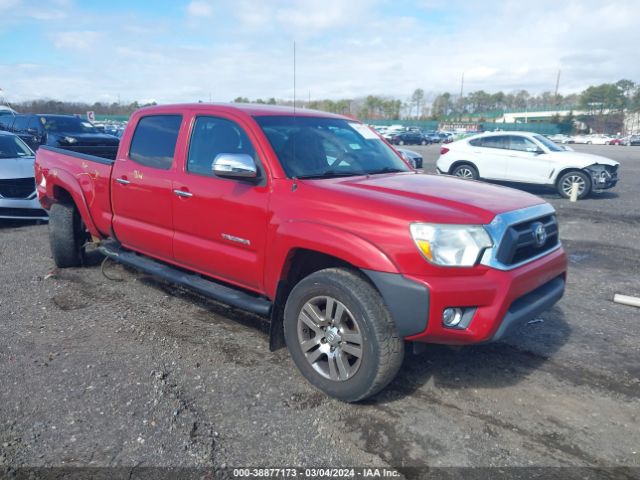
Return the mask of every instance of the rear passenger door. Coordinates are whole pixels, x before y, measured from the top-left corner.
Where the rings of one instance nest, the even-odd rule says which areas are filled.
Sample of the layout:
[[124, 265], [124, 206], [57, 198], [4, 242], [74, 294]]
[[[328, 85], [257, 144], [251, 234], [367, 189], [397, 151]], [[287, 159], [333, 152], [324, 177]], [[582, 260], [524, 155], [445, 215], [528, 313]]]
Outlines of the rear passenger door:
[[[263, 289], [263, 268], [268, 212], [269, 189], [267, 176], [260, 160], [261, 153], [256, 148], [257, 143], [250, 130], [240, 119], [223, 115], [194, 115], [191, 122], [190, 139], [183, 164], [176, 173], [173, 185], [174, 251], [176, 261], [188, 268], [228, 282], [258, 291]], [[212, 170], [212, 164], [217, 155], [222, 153], [245, 154], [252, 156], [258, 166], [258, 179], [234, 179], [217, 177]]]
[[173, 261], [172, 175], [175, 170], [174, 159], [183, 117], [178, 114], [159, 114], [140, 117], [133, 133], [128, 152], [122, 152], [116, 160], [112, 171], [111, 188], [113, 215], [113, 226], [116, 237], [125, 246], [139, 252], [165, 260]]
[[480, 177], [487, 179], [502, 180], [506, 180], [507, 176], [509, 155], [508, 148], [508, 137], [505, 135], [491, 135], [470, 140], [469, 144], [474, 154]]

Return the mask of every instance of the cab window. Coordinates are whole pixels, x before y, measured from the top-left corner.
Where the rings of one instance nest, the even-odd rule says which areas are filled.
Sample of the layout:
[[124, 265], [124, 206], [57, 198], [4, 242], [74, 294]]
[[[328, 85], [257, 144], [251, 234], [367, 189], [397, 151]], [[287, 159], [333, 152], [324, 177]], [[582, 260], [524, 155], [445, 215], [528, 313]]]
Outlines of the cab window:
[[187, 160], [186, 169], [189, 172], [202, 175], [213, 176], [213, 162], [218, 154], [248, 154], [258, 163], [255, 149], [244, 130], [234, 122], [223, 118], [204, 116], [196, 117], [192, 132]]
[[170, 169], [173, 162], [176, 144], [180, 127], [182, 120], [182, 116], [178, 115], [150, 115], [140, 119], [136, 127], [131, 144], [129, 154], [129, 158], [133, 161], [142, 165], [165, 170]]

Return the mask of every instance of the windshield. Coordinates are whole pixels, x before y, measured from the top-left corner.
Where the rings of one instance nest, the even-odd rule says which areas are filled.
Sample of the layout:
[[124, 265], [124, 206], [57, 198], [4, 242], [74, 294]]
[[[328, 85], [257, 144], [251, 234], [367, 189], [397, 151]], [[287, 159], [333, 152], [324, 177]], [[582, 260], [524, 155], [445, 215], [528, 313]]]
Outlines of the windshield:
[[12, 158], [32, 156], [34, 155], [33, 151], [18, 137], [11, 135], [0, 135], [0, 158]]
[[534, 135], [533, 138], [543, 145], [550, 151], [554, 152], [558, 152], [565, 151], [565, 149], [555, 143], [547, 138], [540, 135]]
[[58, 117], [44, 117], [44, 116], [39, 118], [47, 132], [56, 133], [98, 133], [97, 129], [92, 124], [77, 117], [66, 117], [62, 116]]
[[362, 124], [342, 119], [328, 118], [284, 116], [259, 116], [254, 118], [266, 135], [288, 177], [305, 178], [320, 178], [411, 171], [402, 159], [368, 127]]

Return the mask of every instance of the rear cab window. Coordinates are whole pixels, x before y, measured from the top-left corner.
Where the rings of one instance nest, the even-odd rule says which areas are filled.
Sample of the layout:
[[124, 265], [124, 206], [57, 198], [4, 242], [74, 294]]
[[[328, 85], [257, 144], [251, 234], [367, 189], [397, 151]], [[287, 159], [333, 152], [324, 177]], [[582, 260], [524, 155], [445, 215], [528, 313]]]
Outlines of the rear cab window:
[[136, 163], [154, 168], [166, 170], [170, 169], [173, 163], [178, 136], [182, 120], [182, 115], [172, 114], [164, 115], [151, 115], [143, 117], [139, 120], [134, 132], [129, 151], [129, 158]]

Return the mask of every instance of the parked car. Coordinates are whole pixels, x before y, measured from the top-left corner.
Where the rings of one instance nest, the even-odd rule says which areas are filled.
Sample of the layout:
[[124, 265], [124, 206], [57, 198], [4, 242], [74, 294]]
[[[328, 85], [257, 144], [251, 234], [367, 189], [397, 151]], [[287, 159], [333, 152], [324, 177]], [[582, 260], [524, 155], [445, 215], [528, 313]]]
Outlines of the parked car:
[[587, 137], [587, 144], [602, 145], [606, 145], [610, 143], [613, 138], [612, 136], [603, 134], [592, 134]]
[[16, 135], [6, 132], [0, 132], [0, 219], [19, 219], [44, 220], [48, 218], [46, 211], [42, 209], [37, 197], [34, 173], [34, 152]]
[[[50, 244], [55, 264], [60, 268], [81, 266], [83, 249], [88, 239], [99, 242], [100, 251], [111, 259], [193, 289], [219, 301], [262, 315], [271, 321], [271, 349], [286, 345], [301, 374], [323, 392], [344, 401], [358, 401], [380, 391], [394, 378], [403, 361], [405, 340], [460, 345], [494, 341], [553, 306], [564, 293], [567, 260], [559, 239], [555, 210], [539, 197], [503, 187], [416, 173], [374, 132], [354, 119], [329, 113], [270, 106], [193, 104], [153, 106], [133, 113], [114, 162], [45, 146], [37, 151], [35, 171], [40, 201], [50, 212]], [[85, 181], [87, 169], [93, 173], [91, 181]]]
[[442, 141], [442, 138], [439, 133], [438, 133], [434, 131], [425, 131], [427, 132], [424, 132], [425, 139], [426, 137], [430, 144], [439, 143]]
[[421, 132], [417, 131], [407, 131], [392, 135], [389, 140], [391, 144], [398, 145], [426, 145], [430, 143], [429, 139], [426, 138]]
[[563, 134], [556, 134], [546, 137], [550, 140], [558, 144], [565, 144], [570, 143], [571, 138], [569, 135]]
[[578, 184], [578, 198], [585, 198], [591, 191], [613, 188], [618, 181], [618, 162], [601, 156], [566, 150], [543, 136], [535, 133], [515, 132], [501, 132], [473, 136], [453, 143], [441, 149], [441, 153], [436, 165], [438, 173], [449, 174], [469, 179], [480, 179], [555, 186], [559, 194], [567, 199], [570, 195], [573, 183]]
[[400, 153], [402, 157], [406, 160], [416, 169], [423, 169], [423, 158], [421, 154], [417, 152], [410, 150], [402, 148], [395, 148]]
[[42, 145], [46, 145], [87, 154], [98, 155], [114, 159], [116, 154], [119, 141], [117, 137], [100, 132], [89, 122], [75, 116], [67, 115], [19, 114], [14, 116], [14, 120], [9, 130], [17, 135], [35, 151]]
[[636, 146], [640, 145], [640, 135], [633, 135], [629, 137], [628, 144], [630, 146]]

